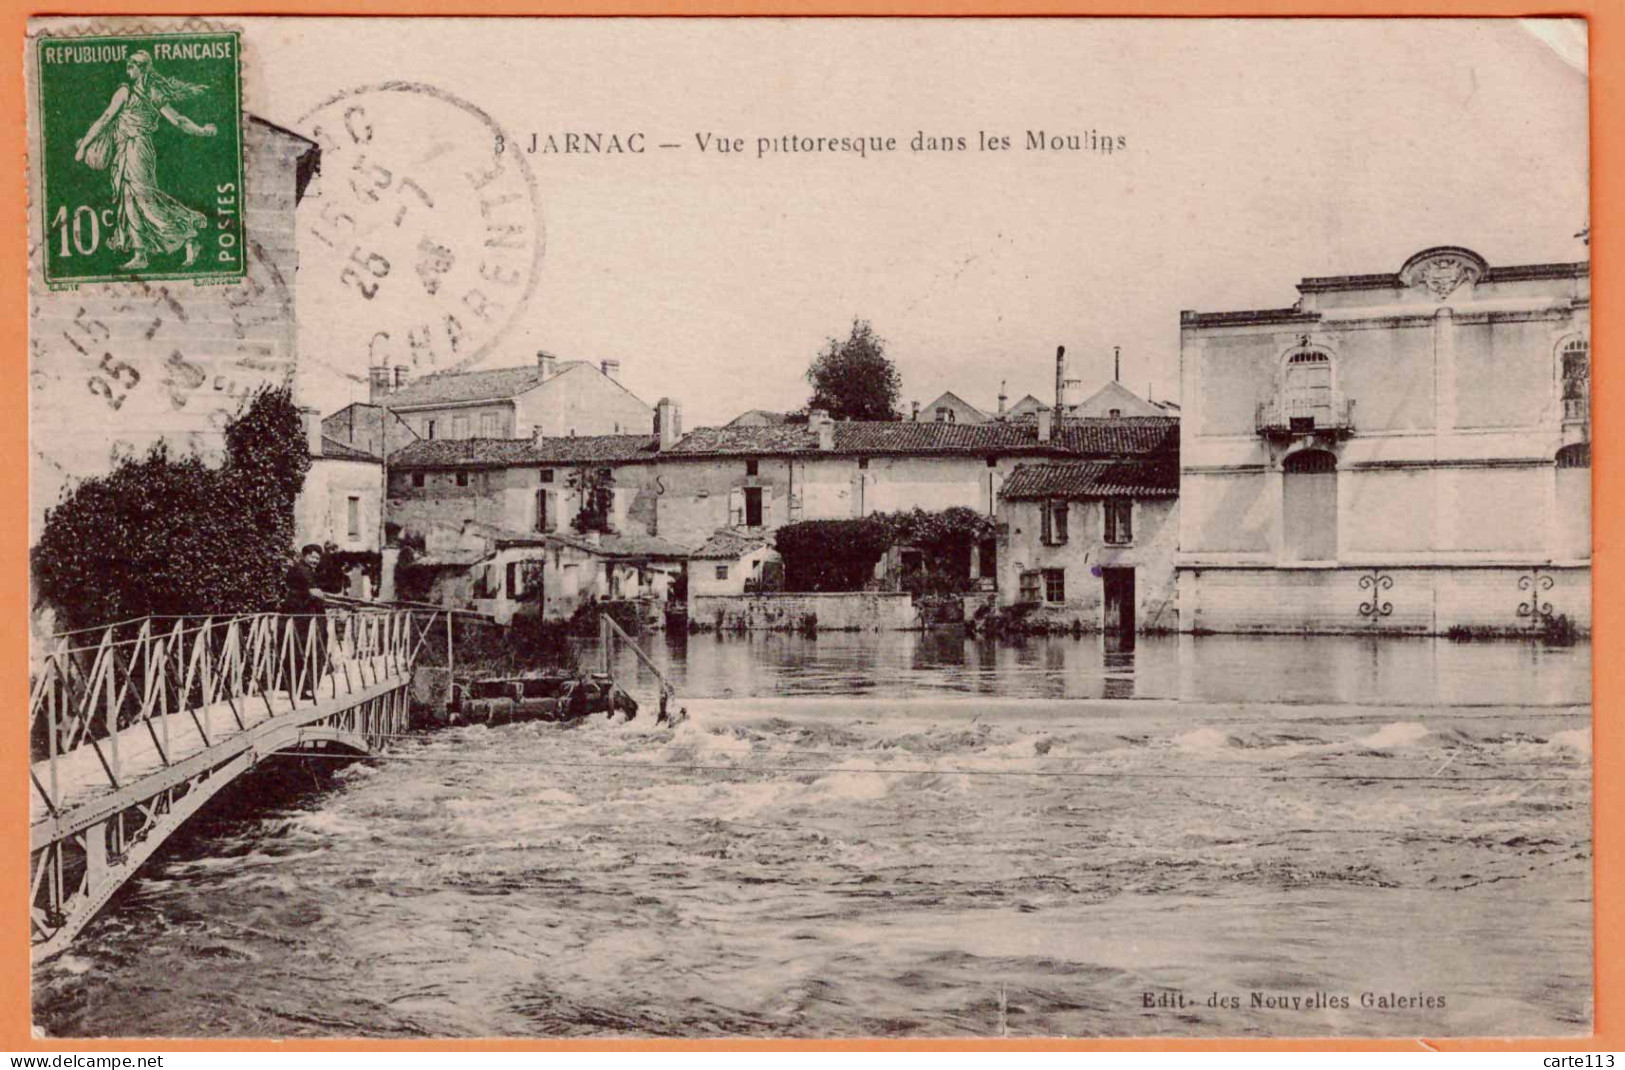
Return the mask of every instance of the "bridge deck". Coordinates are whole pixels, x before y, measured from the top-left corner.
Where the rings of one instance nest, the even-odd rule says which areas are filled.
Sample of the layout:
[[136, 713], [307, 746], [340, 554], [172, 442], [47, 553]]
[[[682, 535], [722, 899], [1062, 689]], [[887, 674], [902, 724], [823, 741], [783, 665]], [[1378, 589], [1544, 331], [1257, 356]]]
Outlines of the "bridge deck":
[[[406, 678], [391, 674], [386, 656], [341, 660], [330, 674], [320, 679], [315, 702], [307, 697], [296, 705], [286, 691], [272, 691], [220, 701], [209, 706], [151, 717], [117, 732], [117, 787], [109, 776], [107, 766], [113, 764], [114, 742], [107, 737], [57, 756], [54, 773], [48, 760], [33, 763], [33, 775], [58, 798], [58, 819], [211, 749], [220, 748], [228, 752], [246, 748], [265, 725], [282, 717], [291, 721], [316, 720], [355, 705], [376, 693], [404, 685]], [[54, 823], [52, 815], [36, 794], [32, 802], [31, 821], [35, 827]], [[287, 718], [298, 712], [307, 716]]]

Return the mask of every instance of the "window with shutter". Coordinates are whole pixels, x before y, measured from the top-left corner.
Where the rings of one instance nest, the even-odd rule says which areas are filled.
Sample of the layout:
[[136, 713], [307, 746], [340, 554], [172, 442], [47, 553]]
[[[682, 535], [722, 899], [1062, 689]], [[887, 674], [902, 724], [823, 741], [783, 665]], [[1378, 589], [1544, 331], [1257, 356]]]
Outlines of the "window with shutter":
[[1125, 545], [1132, 542], [1132, 499], [1108, 499], [1103, 503], [1104, 515], [1104, 542], [1113, 545]]

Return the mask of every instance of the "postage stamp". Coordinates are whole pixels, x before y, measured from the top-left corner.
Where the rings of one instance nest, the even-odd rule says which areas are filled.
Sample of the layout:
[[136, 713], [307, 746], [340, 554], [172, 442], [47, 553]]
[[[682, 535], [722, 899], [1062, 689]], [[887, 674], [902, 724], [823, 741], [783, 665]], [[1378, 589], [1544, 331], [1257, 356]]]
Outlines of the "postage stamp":
[[176, 279], [210, 283], [244, 277], [242, 108], [239, 33], [229, 31], [141, 35], [45, 37], [36, 40], [41, 188], [37, 204], [43, 215], [45, 281], [55, 288], [91, 282]]

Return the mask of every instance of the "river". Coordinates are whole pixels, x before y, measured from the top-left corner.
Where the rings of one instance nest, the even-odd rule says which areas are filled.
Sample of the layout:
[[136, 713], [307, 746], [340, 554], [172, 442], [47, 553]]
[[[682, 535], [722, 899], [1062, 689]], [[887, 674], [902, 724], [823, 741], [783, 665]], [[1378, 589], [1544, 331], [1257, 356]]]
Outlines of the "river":
[[[562, 1036], [1513, 1035], [1586, 1033], [1591, 1022], [1590, 646], [1341, 638], [1143, 637], [1128, 651], [1095, 636], [996, 645], [949, 633], [655, 638], [650, 650], [676, 681], [690, 718], [674, 729], [636, 722], [460, 727], [400, 741], [386, 760], [342, 764], [309, 758], [267, 764], [174, 838], [64, 955], [35, 971], [35, 1022], [51, 1036]], [[617, 672], [640, 679], [624, 651]]]

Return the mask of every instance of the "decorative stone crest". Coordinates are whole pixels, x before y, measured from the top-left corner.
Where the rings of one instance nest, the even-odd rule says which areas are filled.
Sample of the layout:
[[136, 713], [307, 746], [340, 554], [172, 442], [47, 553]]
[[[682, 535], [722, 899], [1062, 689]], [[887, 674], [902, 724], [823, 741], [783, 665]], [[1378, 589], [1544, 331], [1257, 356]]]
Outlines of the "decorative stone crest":
[[1484, 274], [1488, 267], [1480, 256], [1470, 250], [1453, 247], [1439, 247], [1421, 252], [1412, 257], [1401, 270], [1400, 276], [1404, 284], [1424, 289], [1440, 302], [1444, 301], [1464, 285], [1472, 287]]

